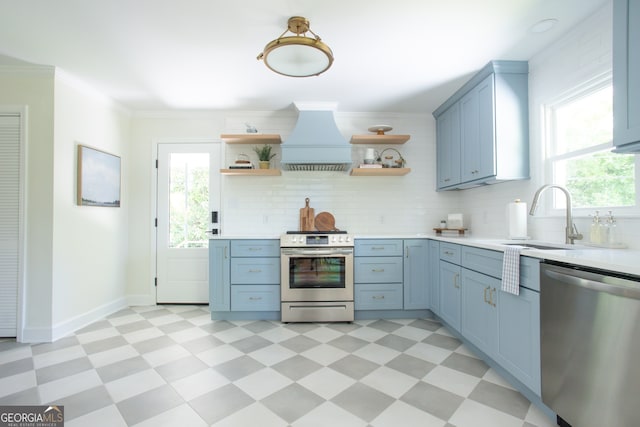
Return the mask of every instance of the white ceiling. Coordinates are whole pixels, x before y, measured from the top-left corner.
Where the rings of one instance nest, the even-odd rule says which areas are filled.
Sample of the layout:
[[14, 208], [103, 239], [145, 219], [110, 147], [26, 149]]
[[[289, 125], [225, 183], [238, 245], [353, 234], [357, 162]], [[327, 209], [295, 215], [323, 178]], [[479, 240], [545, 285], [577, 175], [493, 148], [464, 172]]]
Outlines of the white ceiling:
[[[290, 108], [292, 101], [337, 101], [339, 111], [431, 112], [472, 74], [492, 59], [528, 59], [610, 0], [197, 0], [0, 0], [0, 64], [11, 65], [21, 61], [56, 66], [134, 110], [178, 109], [275, 110]], [[321, 76], [304, 78], [284, 77], [271, 72], [256, 57], [268, 42], [278, 37], [286, 28], [288, 17], [300, 14], [310, 20], [311, 28], [335, 52], [334, 66]], [[551, 31], [540, 34], [530, 32], [531, 25], [547, 17], [560, 20]]]

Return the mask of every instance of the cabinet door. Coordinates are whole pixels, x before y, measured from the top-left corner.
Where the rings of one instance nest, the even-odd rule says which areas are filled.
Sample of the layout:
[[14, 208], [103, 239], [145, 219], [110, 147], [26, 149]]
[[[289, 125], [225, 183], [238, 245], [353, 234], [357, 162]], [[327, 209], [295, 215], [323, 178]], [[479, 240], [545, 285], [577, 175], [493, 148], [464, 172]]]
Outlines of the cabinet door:
[[493, 357], [498, 363], [539, 396], [541, 395], [540, 352], [540, 307], [539, 293], [520, 286], [520, 295], [515, 295], [497, 290], [498, 300], [497, 304], [499, 320], [496, 352]]
[[613, 79], [614, 101], [614, 144], [617, 152], [640, 152], [640, 2], [633, 0], [614, 0], [613, 5]]
[[496, 293], [500, 286], [500, 280], [463, 268], [461, 269], [462, 296], [461, 333], [467, 339], [488, 355], [492, 356], [496, 347], [498, 322], [497, 299]]
[[229, 240], [221, 240], [211, 239], [209, 242], [209, 302], [211, 311], [230, 311], [230, 261], [229, 257], [230, 251], [230, 244]]
[[461, 151], [460, 144], [460, 103], [455, 103], [436, 119], [437, 133], [437, 189], [449, 187], [460, 183], [460, 155]]
[[495, 175], [495, 158], [494, 131], [495, 127], [494, 114], [494, 74], [487, 77], [460, 100], [461, 110], [460, 114], [461, 128], [461, 182], [467, 182]]
[[452, 327], [456, 330], [460, 332], [461, 310], [461, 290], [460, 279], [461, 267], [441, 260], [439, 265], [440, 275], [440, 317]]
[[434, 240], [429, 240], [429, 281], [430, 297], [429, 299], [431, 311], [437, 315], [440, 315], [439, 281], [439, 265], [440, 243]]
[[421, 309], [429, 309], [428, 272], [428, 244], [427, 240], [421, 239], [404, 240], [405, 249], [404, 268], [404, 310]]

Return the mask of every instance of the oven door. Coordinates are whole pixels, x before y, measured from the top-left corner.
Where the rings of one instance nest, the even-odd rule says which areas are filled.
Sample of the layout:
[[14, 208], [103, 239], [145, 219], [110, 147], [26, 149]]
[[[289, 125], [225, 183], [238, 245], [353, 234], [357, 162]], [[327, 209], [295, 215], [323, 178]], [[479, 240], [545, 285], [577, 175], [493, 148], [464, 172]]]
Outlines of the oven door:
[[354, 288], [353, 283], [353, 248], [281, 248], [281, 300], [287, 302], [318, 301], [353, 301]]

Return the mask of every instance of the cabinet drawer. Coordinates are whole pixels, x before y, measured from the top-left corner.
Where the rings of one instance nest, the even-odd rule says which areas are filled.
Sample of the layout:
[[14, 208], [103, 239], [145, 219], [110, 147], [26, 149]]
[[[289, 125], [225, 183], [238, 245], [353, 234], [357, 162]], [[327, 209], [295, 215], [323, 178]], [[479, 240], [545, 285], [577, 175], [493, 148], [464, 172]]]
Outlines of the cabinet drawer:
[[242, 286], [231, 286], [231, 311], [280, 311], [280, 285], [244, 285]]
[[403, 280], [403, 261], [402, 257], [367, 257], [357, 258], [354, 258], [354, 283], [401, 283]]
[[280, 257], [280, 242], [276, 239], [266, 239], [264, 240], [231, 240], [231, 257]]
[[462, 246], [462, 266], [471, 270], [497, 278], [502, 278], [503, 256], [503, 252], [465, 246]]
[[231, 269], [230, 276], [232, 285], [243, 284], [270, 284], [275, 285], [280, 283], [280, 258], [231, 258]]
[[[500, 251], [496, 251], [464, 246], [462, 249], [462, 265], [466, 268], [501, 279], [503, 266], [504, 253]], [[539, 291], [540, 274], [539, 271], [539, 259], [522, 256], [520, 258], [520, 285], [534, 290]]]
[[389, 284], [359, 284], [355, 285], [355, 290], [354, 301], [356, 310], [383, 310], [402, 309], [402, 285], [399, 283], [393, 283]]
[[355, 257], [362, 256], [403, 256], [403, 241], [399, 239], [356, 239], [354, 253]]
[[440, 259], [451, 263], [461, 265], [461, 249], [460, 245], [447, 243], [443, 242], [440, 242]]

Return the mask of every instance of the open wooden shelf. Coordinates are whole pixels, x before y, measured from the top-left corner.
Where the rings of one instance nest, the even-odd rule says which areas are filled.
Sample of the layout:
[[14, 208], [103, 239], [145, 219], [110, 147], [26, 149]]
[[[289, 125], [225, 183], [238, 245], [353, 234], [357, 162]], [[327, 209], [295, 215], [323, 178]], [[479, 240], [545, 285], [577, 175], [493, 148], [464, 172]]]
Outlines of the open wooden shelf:
[[355, 176], [400, 176], [408, 174], [412, 170], [409, 168], [352, 168], [350, 174], [350, 175]]
[[280, 135], [276, 134], [221, 134], [221, 138], [225, 143], [230, 144], [281, 144], [281, 139]]
[[403, 144], [410, 139], [410, 135], [382, 135], [373, 134], [369, 135], [353, 135], [351, 139], [351, 144], [381, 144], [392, 145]]
[[444, 231], [445, 232], [457, 232], [459, 236], [460, 235], [464, 235], [465, 231], [469, 230], [466, 228], [435, 228], [433, 229], [436, 233], [436, 235], [442, 235]]
[[240, 176], [238, 175], [251, 176], [281, 176], [281, 170], [277, 169], [221, 169], [220, 172], [223, 175]]

